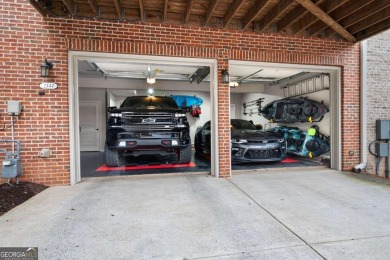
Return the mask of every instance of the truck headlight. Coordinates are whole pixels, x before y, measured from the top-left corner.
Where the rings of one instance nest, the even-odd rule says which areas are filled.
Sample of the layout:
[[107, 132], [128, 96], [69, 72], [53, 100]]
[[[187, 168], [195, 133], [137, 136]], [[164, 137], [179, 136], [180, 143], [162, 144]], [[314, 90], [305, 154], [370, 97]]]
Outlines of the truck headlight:
[[122, 114], [120, 113], [110, 113], [110, 117], [122, 117]]
[[175, 113], [175, 117], [186, 117], [186, 114], [184, 113]]

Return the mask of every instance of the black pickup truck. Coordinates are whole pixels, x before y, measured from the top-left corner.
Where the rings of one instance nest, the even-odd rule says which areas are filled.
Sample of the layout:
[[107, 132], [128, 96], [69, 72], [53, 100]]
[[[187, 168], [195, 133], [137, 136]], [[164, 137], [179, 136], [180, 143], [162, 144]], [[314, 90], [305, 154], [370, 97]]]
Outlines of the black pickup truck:
[[120, 107], [110, 107], [108, 110], [109, 116], [107, 124], [105, 151], [104, 149], [106, 165], [112, 167], [116, 167], [120, 165], [122, 156], [130, 156], [155, 155], [160, 156], [166, 161], [173, 163], [189, 163], [191, 160], [191, 149], [190, 130], [186, 115], [184, 111], [179, 109], [175, 101], [171, 97], [155, 96], [132, 96], [126, 98]]

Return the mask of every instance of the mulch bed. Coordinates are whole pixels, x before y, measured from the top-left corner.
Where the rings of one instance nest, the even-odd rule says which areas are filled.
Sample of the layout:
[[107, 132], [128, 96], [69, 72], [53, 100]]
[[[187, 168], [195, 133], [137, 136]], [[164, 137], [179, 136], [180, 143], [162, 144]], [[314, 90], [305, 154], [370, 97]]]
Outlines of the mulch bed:
[[49, 187], [43, 185], [29, 182], [21, 182], [17, 185], [13, 183], [14, 187], [13, 187], [6, 183], [0, 185], [0, 216], [4, 214], [13, 208], [21, 204], [40, 192], [44, 190]]

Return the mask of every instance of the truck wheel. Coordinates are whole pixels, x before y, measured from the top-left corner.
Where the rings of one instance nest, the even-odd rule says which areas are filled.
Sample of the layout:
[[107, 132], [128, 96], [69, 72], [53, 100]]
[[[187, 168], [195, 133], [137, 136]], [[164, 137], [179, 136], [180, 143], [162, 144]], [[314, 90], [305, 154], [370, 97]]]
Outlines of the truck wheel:
[[105, 146], [104, 153], [106, 165], [110, 167], [118, 167], [119, 165], [119, 155], [118, 151], [114, 150], [110, 150], [107, 144]]
[[186, 148], [180, 150], [179, 155], [179, 159], [178, 163], [181, 164], [186, 164], [191, 162], [192, 154], [192, 148], [191, 143], [190, 141]]

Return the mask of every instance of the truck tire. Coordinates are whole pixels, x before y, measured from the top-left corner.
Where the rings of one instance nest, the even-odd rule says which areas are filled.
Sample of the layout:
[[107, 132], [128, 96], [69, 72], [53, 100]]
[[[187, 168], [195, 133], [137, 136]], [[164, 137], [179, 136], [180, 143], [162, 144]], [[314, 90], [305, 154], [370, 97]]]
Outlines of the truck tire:
[[119, 156], [119, 155], [118, 151], [114, 150], [110, 150], [106, 142], [105, 146], [104, 153], [106, 165], [110, 167], [118, 167], [120, 163]]
[[187, 164], [191, 162], [192, 154], [192, 148], [191, 143], [190, 141], [186, 148], [180, 150], [179, 155], [179, 159], [178, 163], [181, 164]]

